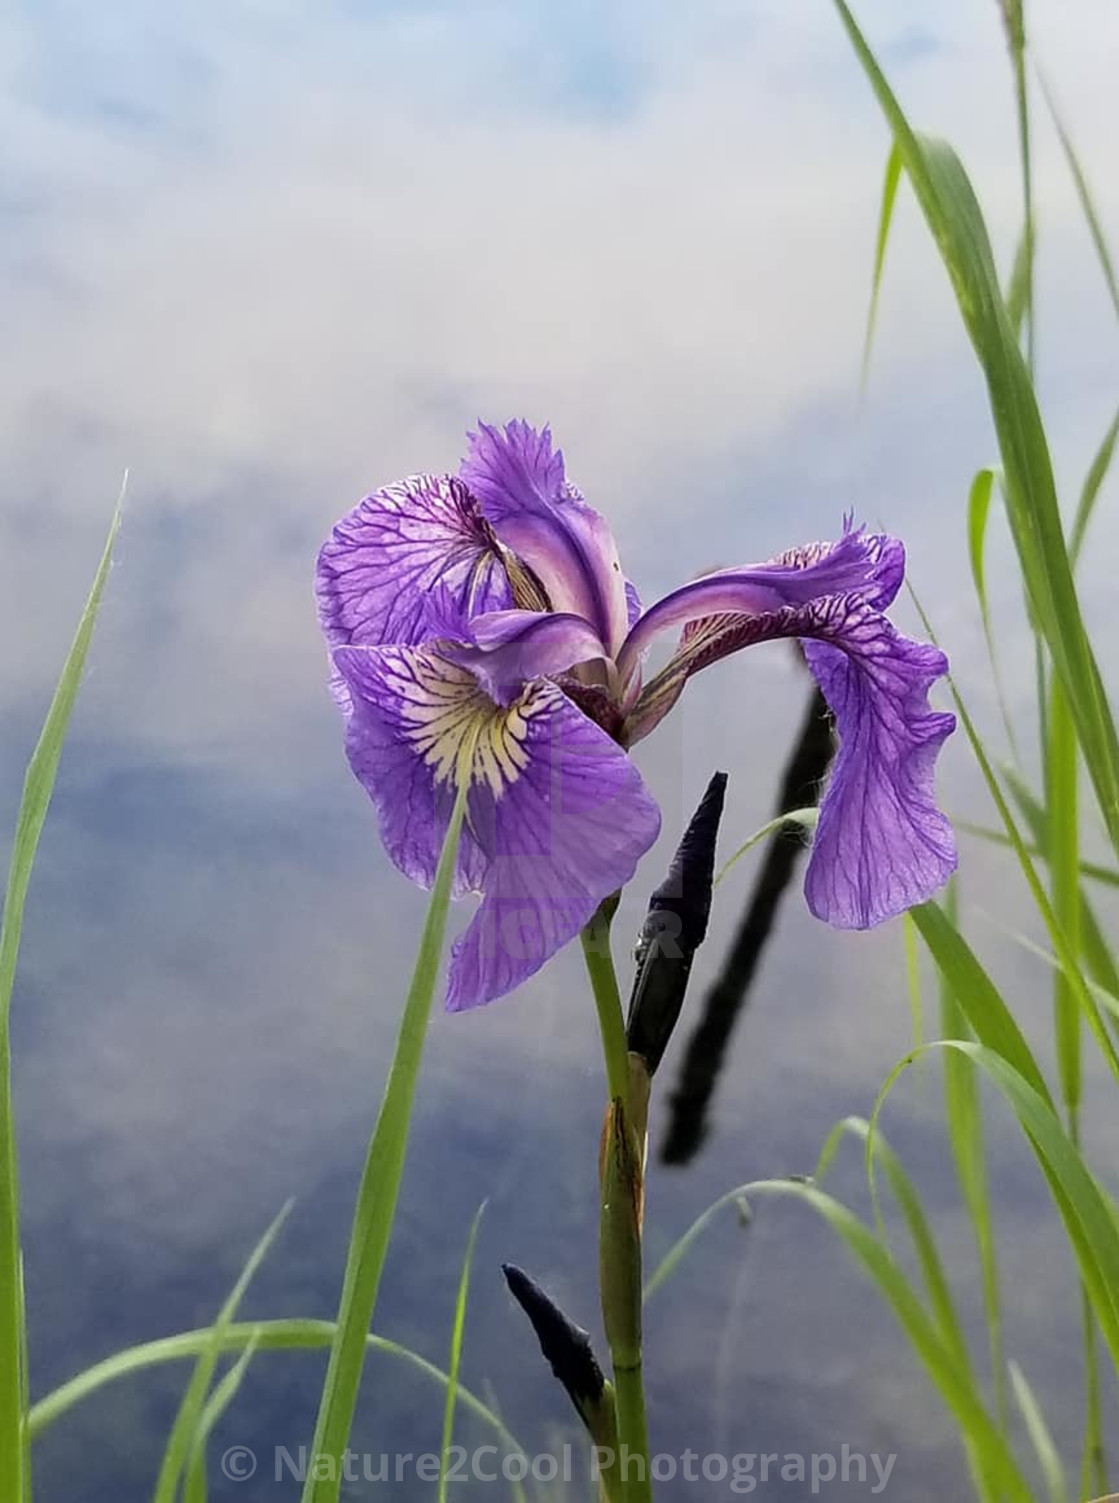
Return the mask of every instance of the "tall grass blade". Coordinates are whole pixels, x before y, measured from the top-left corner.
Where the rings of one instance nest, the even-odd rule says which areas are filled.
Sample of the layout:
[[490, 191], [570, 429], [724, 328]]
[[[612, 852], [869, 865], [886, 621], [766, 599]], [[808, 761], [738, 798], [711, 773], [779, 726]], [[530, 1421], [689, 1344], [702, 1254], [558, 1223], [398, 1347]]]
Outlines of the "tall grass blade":
[[1119, 409], [1117, 409], [1090, 466], [1083, 485], [1070, 535], [1069, 552], [1073, 567], [1078, 563], [1088, 525], [1091, 519], [1099, 493], [1109, 470], [1119, 435]]
[[471, 1270], [477, 1233], [486, 1205], [484, 1200], [476, 1212], [470, 1228], [464, 1254], [454, 1313], [448, 1364], [448, 1379], [445, 1398], [438, 1493], [438, 1503], [447, 1503], [447, 1470], [453, 1438], [454, 1417], [465, 1325]]
[[19, 1228], [18, 1166], [11, 1093], [10, 1012], [25, 906], [38, 845], [53, 791], [62, 750], [96, 622], [121, 521], [127, 474], [112, 517], [102, 555], [36, 746], [27, 768], [10, 858], [0, 931], [0, 1457], [6, 1458], [0, 1470], [0, 1503], [23, 1503], [30, 1491], [30, 1456], [24, 1424], [25, 1364], [26, 1343]]
[[860, 386], [865, 391], [868, 381], [871, 356], [877, 318], [886, 254], [899, 182], [903, 165], [901, 154], [896, 143], [891, 143], [884, 174], [873, 269], [871, 294], [868, 310], [861, 363]]
[[1066, 159], [1100, 264], [1115, 312], [1119, 318], [1119, 285], [1110, 251], [1087, 179], [1069, 134], [1064, 124], [1053, 95], [1044, 77], [1038, 73], [1038, 80]]
[[308, 1477], [303, 1490], [303, 1503], [338, 1503], [342, 1454], [348, 1443], [364, 1362], [366, 1342], [391, 1233], [402, 1175], [415, 1090], [440, 965], [456, 857], [465, 808], [466, 784], [458, 792], [437, 868], [411, 984], [401, 1018], [395, 1049], [359, 1189], [334, 1336], [311, 1449], [315, 1455], [333, 1458], [332, 1477]]
[[202, 1409], [191, 1445], [183, 1488], [182, 1503], [207, 1503], [208, 1492], [206, 1462], [206, 1448], [212, 1430], [235, 1398], [248, 1367], [257, 1349], [258, 1338], [254, 1337], [247, 1344], [235, 1363], [217, 1384]]
[[192, 1444], [198, 1432], [206, 1401], [222, 1350], [225, 1336], [234, 1319], [242, 1298], [277, 1236], [294, 1203], [289, 1201], [283, 1207], [253, 1249], [210, 1330], [208, 1342], [199, 1353], [195, 1367], [185, 1391], [169, 1436], [153, 1496], [153, 1503], [176, 1503], [180, 1479], [187, 1464]]
[[978, 471], [969, 490], [967, 513], [968, 549], [973, 582], [980, 610], [982, 626], [1001, 716], [1011, 750], [1017, 755], [1016, 740], [1003, 687], [992, 627], [986, 583], [985, 566], [985, 539], [996, 474], [993, 469], [985, 468]]
[[[1006, 1433], [1008, 1417], [1004, 1373], [1001, 1303], [992, 1214], [987, 1173], [981, 1105], [974, 1070], [969, 1060], [947, 1050], [944, 1057], [945, 1120], [958, 1183], [970, 1221], [978, 1259], [996, 1411], [1001, 1429]], [[970, 1040], [976, 1036], [954, 990], [941, 970], [939, 990], [942, 1037]], [[949, 923], [959, 932], [955, 883], [950, 887], [944, 911]]]
[[1068, 1503], [1067, 1487], [1059, 1455], [1038, 1401], [1018, 1364], [1011, 1362], [1008, 1369], [1015, 1398], [1047, 1488], [1050, 1503]]
[[952, 1346], [946, 1342], [902, 1271], [874, 1233], [841, 1203], [809, 1182], [777, 1179], [756, 1181], [729, 1191], [704, 1212], [664, 1258], [649, 1281], [649, 1292], [661, 1285], [721, 1209], [760, 1196], [788, 1197], [808, 1205], [825, 1220], [872, 1280], [894, 1314], [927, 1373], [955, 1417], [958, 1428], [990, 1489], [1014, 1503], [1033, 1503], [1031, 1490]]
[[1027, 366], [1019, 350], [1000, 289], [984, 220], [970, 183], [956, 155], [946, 144], [915, 135], [844, 0], [833, 1], [900, 149], [904, 165], [950, 277], [958, 307], [985, 377], [1001, 457], [1008, 516], [1030, 607], [1068, 699], [1085, 761], [1111, 841], [1119, 851], [1119, 736], [1081, 615], [1068, 556], [1047, 443]]

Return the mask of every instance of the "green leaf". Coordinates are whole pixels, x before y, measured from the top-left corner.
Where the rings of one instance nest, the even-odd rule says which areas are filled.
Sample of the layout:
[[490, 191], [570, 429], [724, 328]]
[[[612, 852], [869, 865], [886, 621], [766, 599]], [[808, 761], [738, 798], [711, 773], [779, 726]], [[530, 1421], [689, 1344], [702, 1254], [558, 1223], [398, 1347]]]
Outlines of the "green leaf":
[[438, 1494], [438, 1503], [446, 1503], [447, 1491], [447, 1466], [453, 1439], [454, 1415], [465, 1326], [465, 1320], [471, 1269], [477, 1233], [486, 1205], [484, 1200], [477, 1209], [470, 1228], [464, 1255], [454, 1313], [448, 1365], [448, 1379], [446, 1387]]
[[175, 1503], [181, 1477], [200, 1426], [211, 1383], [223, 1348], [223, 1341], [246, 1291], [290, 1212], [293, 1202], [289, 1201], [283, 1207], [253, 1249], [210, 1330], [210, 1339], [199, 1353], [195, 1367], [180, 1404], [165, 1450], [152, 1503]]
[[0, 930], [0, 1455], [7, 1459], [0, 1471], [0, 1503], [23, 1503], [30, 1493], [30, 1460], [24, 1418], [27, 1377], [25, 1366], [26, 1342], [19, 1230], [18, 1166], [12, 1105], [9, 1019], [26, 901], [37, 850], [51, 799], [61, 755], [98, 614], [123, 511], [127, 474], [112, 518], [100, 562], [37, 743], [27, 767], [11, 853]]
[[[1077, 747], [1075, 731], [1061, 685], [1054, 681], [1050, 696], [1046, 774], [1048, 802], [1047, 841], [1053, 908], [1073, 958], [1079, 961], [1080, 939], [1079, 840], [1077, 786]], [[1071, 1125], [1077, 1121], [1081, 1095], [1081, 1021], [1078, 1001], [1064, 967], [1054, 976], [1054, 1036], [1063, 1098]]]
[[333, 1478], [308, 1477], [303, 1490], [303, 1503], [338, 1503], [341, 1471], [340, 1458], [348, 1443], [364, 1361], [367, 1336], [390, 1238], [402, 1175], [416, 1084], [440, 965], [458, 844], [465, 810], [466, 784], [458, 791], [437, 869], [415, 966], [399, 1029], [393, 1059], [367, 1156], [356, 1205], [337, 1321], [311, 1451], [334, 1459]]

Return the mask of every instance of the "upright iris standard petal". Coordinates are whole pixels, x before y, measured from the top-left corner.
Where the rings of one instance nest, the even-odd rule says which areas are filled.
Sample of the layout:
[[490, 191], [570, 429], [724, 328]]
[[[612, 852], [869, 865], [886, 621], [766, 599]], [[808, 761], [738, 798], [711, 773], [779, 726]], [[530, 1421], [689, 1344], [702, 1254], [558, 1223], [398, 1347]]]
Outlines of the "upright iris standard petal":
[[316, 580], [320, 619], [330, 645], [418, 644], [431, 634], [433, 603], [442, 587], [463, 616], [505, 608], [512, 603], [510, 587], [496, 542], [476, 500], [459, 479], [447, 476], [421, 475], [373, 492], [337, 524], [319, 555]]
[[[806, 897], [814, 914], [840, 927], [868, 928], [929, 897], [955, 870], [956, 854], [951, 828], [933, 800], [935, 754], [956, 725], [952, 715], [931, 711], [927, 696], [930, 685], [948, 669], [940, 650], [901, 636], [881, 612], [900, 587], [905, 555], [895, 539], [850, 532], [830, 551], [822, 545], [785, 555], [773, 566], [709, 576], [679, 590], [646, 613], [626, 643], [643, 651], [654, 629], [683, 624], [683, 635], [671, 661], [644, 686], [626, 721], [625, 738], [630, 744], [648, 733], [672, 706], [690, 675], [748, 645], [785, 636], [805, 639], [805, 651], [836, 720], [840, 746], [821, 812], [806, 880]], [[825, 588], [811, 595], [813, 579]]]
[[659, 813], [638, 772], [622, 750], [545, 679], [529, 683], [511, 705], [496, 705], [469, 670], [431, 646], [337, 649], [333, 658], [355, 705], [347, 727], [347, 750], [354, 772], [377, 806], [383, 840], [394, 862], [414, 880], [430, 886], [457, 786], [468, 783], [467, 819], [459, 853], [458, 886], [482, 892], [482, 902], [472, 922], [452, 948], [447, 1009], [468, 1009], [507, 993], [532, 974], [587, 923], [602, 900], [627, 882], [659, 831]]
[[470, 449], [459, 475], [481, 503], [484, 514], [500, 541], [529, 566], [543, 585], [552, 610], [580, 615], [594, 628], [611, 655], [622, 645], [629, 623], [626, 589], [615, 542], [608, 525], [566, 481], [562, 452], [553, 448], [549, 428], [538, 431], [518, 420], [501, 430], [483, 423], [469, 439]]

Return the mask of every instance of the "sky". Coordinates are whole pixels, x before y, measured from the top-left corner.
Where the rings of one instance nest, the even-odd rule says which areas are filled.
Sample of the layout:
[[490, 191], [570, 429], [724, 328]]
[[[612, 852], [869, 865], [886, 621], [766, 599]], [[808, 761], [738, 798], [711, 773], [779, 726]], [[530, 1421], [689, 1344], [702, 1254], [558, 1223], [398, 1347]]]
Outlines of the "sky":
[[[201, 1318], [286, 1193], [305, 1199], [276, 1298], [324, 1297], [316, 1226], [340, 1240], [355, 1172], [424, 901], [392, 873], [342, 756], [310, 590], [314, 553], [333, 522], [365, 492], [409, 473], [454, 468], [476, 419], [550, 421], [573, 479], [614, 526], [623, 562], [648, 600], [708, 566], [749, 562], [838, 531], [847, 510], [905, 536], [912, 578], [986, 730], [999, 727], [968, 569], [964, 509], [972, 474], [995, 457], [982, 386], [942, 272], [910, 195], [900, 193], [868, 390], [860, 401], [859, 369], [887, 132], [832, 7], [803, 0], [584, 3], [82, 5], [44, 1], [0, 12], [0, 545], [0, 821], [13, 820], [22, 773], [126, 471], [125, 521], [32, 896], [15, 1018], [32, 1293], [44, 1370], [56, 1378], [122, 1332], [145, 1336]], [[587, 1288], [552, 1219], [585, 1236], [592, 1164], [567, 1167], [581, 1135], [567, 1109], [596, 1110], [594, 1038], [570, 1010], [579, 968], [567, 954], [511, 1003], [435, 1025], [402, 1236], [412, 1264], [451, 1288], [461, 1233], [481, 1194], [492, 1193], [490, 1261], [517, 1246], [586, 1310]], [[661, 1351], [733, 1439], [737, 1385], [768, 1424], [794, 1434], [902, 1436], [912, 1449], [906, 1496], [919, 1499], [916, 1462], [948, 1444], [905, 1352], [856, 1276], [838, 1284], [827, 1236], [765, 1226], [740, 1273], [730, 1230], [658, 1326]], [[910, 1036], [897, 933], [836, 937], [791, 902], [722, 1098], [714, 1151], [690, 1179], [663, 1179], [653, 1237], [666, 1240], [735, 1179], [810, 1165], [836, 1117], [863, 1110]], [[995, 0], [875, 0], [857, 13], [915, 124], [952, 139], [975, 181], [1002, 268], [1009, 268], [1021, 216], [1009, 64]], [[1115, 409], [1119, 340], [1071, 180], [1035, 87], [1040, 392], [1067, 506]], [[805, 693], [784, 649], [762, 649], [699, 679], [639, 759], [665, 811], [665, 833], [622, 911], [630, 930], [714, 761], [731, 769], [726, 839], [737, 842], [769, 816], [774, 774]], [[1106, 230], [1119, 237], [1119, 191], [1109, 147], [1119, 136], [1119, 11], [1107, 0], [1039, 0], [1029, 8], [1035, 56], [1081, 154]], [[997, 1139], [1024, 1344], [1064, 1384], [1058, 1313], [1039, 1297], [1054, 1245], [1038, 1231], [1037, 1190], [1008, 1130]], [[996, 855], [970, 844], [961, 875], [991, 954], [1035, 1023], [1048, 1009], [1048, 975], [1001, 930], [1020, 921], [1021, 895]], [[1033, 676], [1009, 546], [996, 518], [987, 568], [1005, 679], [1014, 706], [1028, 705]], [[967, 1240], [926, 1136], [937, 1106], [927, 1082], [903, 1093], [897, 1130], [934, 1185], [951, 1246]], [[1082, 577], [1091, 619], [1112, 619], [1115, 527], [1104, 503]], [[959, 735], [945, 754], [942, 785], [953, 812], [983, 813], [982, 796]], [[400, 1322], [424, 1325], [402, 1265], [390, 1284]], [[520, 1365], [479, 1335], [487, 1361], [517, 1389]], [[53, 1477], [76, 1497], [71, 1450], [57, 1451]], [[855, 1315], [871, 1334], [861, 1356], [844, 1334]], [[726, 942], [735, 913], [717, 912], [711, 946]]]

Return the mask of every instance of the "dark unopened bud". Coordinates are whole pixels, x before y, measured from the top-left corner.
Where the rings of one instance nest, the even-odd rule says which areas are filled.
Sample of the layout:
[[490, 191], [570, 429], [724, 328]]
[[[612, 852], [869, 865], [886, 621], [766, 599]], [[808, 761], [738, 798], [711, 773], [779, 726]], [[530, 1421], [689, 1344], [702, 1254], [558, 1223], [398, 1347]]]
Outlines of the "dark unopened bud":
[[597, 1444], [613, 1444], [600, 1438], [613, 1426], [613, 1405], [612, 1394], [592, 1350], [589, 1334], [571, 1321], [543, 1289], [520, 1268], [511, 1264], [503, 1264], [502, 1269], [510, 1291], [531, 1322], [542, 1352], [556, 1378], [560, 1381]]
[[727, 775], [718, 771], [712, 778], [676, 852], [666, 878], [651, 897], [636, 951], [637, 968], [627, 1021], [628, 1050], [642, 1056], [651, 1075], [659, 1065], [681, 1011], [694, 954], [705, 937], [711, 907], [717, 834], [724, 806]]

